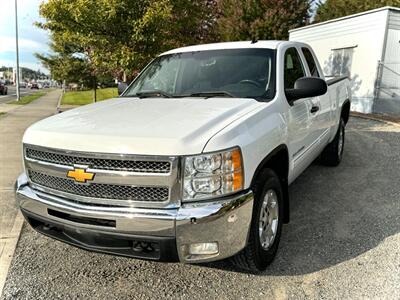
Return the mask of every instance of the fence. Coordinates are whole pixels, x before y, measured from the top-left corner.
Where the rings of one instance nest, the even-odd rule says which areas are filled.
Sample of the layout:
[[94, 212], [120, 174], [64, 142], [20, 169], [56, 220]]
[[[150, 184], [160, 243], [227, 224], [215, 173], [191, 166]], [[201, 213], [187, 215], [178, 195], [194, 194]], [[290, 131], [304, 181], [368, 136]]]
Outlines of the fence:
[[379, 62], [378, 67], [378, 75], [375, 88], [375, 98], [373, 110], [376, 113], [383, 113], [391, 115], [400, 116], [400, 62]]

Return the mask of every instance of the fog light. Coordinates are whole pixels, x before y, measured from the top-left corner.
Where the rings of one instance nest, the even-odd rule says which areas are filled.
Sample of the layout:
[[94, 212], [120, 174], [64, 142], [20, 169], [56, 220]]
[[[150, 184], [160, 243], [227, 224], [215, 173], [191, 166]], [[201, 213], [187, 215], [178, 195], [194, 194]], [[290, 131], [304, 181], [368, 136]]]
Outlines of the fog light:
[[209, 243], [199, 243], [191, 244], [189, 247], [189, 254], [194, 255], [208, 255], [217, 254], [219, 251], [217, 242], [213, 242]]

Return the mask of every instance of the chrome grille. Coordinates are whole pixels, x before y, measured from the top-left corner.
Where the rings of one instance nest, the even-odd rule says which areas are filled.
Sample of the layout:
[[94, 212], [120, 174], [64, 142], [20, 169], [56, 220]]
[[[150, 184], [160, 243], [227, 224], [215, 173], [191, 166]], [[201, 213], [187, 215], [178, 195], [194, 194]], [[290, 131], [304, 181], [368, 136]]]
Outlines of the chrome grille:
[[92, 183], [89, 185], [78, 184], [74, 182], [74, 180], [52, 176], [30, 170], [28, 172], [30, 180], [34, 183], [44, 187], [76, 195], [87, 197], [95, 198], [123, 200], [160, 202], [167, 201], [169, 197], [169, 187], [140, 187], [128, 185], [120, 185], [104, 184]]
[[[74, 151], [68, 151], [28, 144], [24, 144], [24, 152], [25, 156], [24, 165], [32, 187], [39, 191], [61, 197], [72, 202], [84, 203], [88, 205], [104, 205], [110, 207], [174, 208], [180, 206], [181, 193], [180, 168], [180, 161], [178, 157], [170, 156], [105, 153]], [[81, 169], [96, 175], [91, 180], [84, 184], [67, 177], [69, 171]]]
[[56, 153], [54, 152], [38, 150], [30, 148], [26, 148], [26, 158], [32, 159], [56, 164], [73, 166], [74, 165], [86, 165], [93, 169], [133, 172], [144, 173], [160, 173], [165, 174], [171, 172], [171, 163], [168, 161], [153, 161], [117, 159], [108, 159], [88, 157], [72, 154], [74, 155]]

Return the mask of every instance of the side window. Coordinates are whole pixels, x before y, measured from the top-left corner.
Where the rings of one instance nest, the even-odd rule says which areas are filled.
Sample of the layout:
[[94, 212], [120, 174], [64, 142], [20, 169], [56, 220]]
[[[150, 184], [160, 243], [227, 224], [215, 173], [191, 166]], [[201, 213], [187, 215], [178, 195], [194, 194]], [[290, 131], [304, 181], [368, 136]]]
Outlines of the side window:
[[289, 89], [294, 88], [295, 81], [300, 78], [305, 76], [305, 74], [301, 60], [297, 51], [296, 48], [290, 48], [286, 50], [286, 51], [284, 59], [285, 66], [284, 67], [284, 85], [285, 89]]
[[312, 77], [320, 77], [317, 67], [317, 65], [311, 52], [308, 48], [302, 48], [302, 51], [306, 60], [308, 66]]

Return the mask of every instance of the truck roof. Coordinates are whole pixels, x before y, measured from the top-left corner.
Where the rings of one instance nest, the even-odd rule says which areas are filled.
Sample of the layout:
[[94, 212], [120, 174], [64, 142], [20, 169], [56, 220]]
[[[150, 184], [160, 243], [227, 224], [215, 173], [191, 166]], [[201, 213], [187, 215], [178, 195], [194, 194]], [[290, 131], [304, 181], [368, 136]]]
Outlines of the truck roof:
[[165, 55], [170, 54], [186, 52], [204, 51], [211, 50], [233, 49], [252, 48], [259, 48], [276, 49], [280, 43], [286, 42], [288, 41], [268, 40], [261, 40], [254, 43], [251, 41], [228, 42], [220, 43], [204, 44], [184, 47], [175, 49], [163, 53], [160, 55]]

